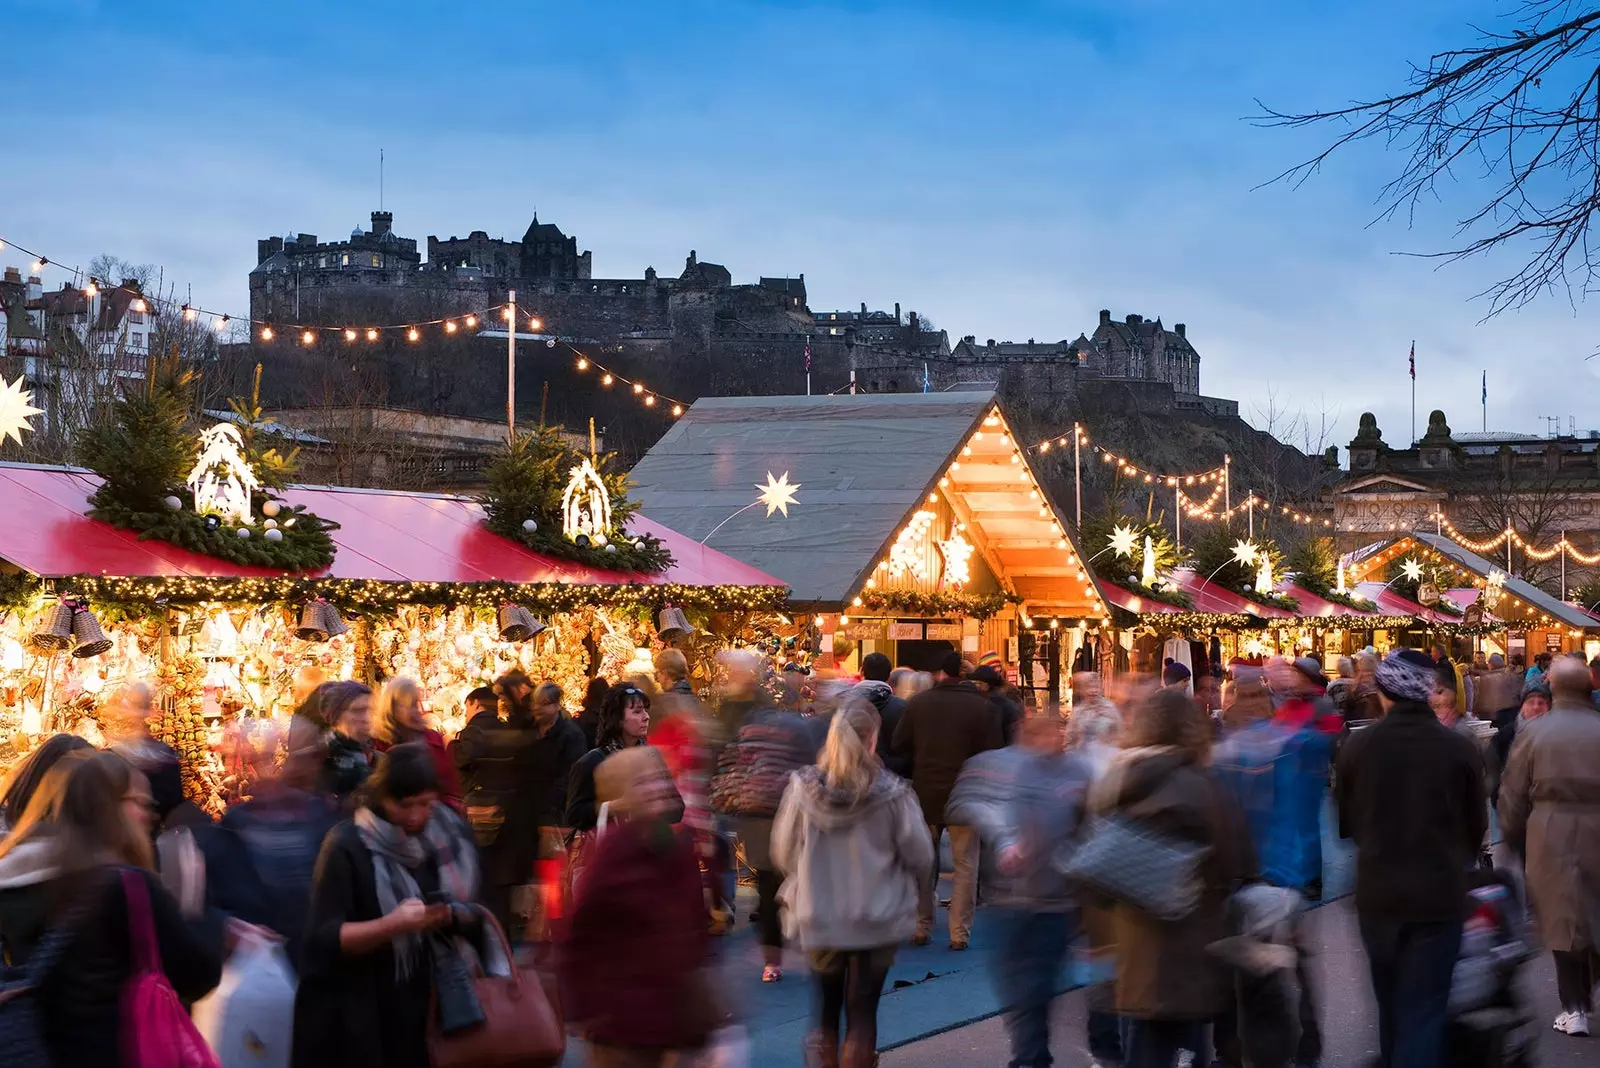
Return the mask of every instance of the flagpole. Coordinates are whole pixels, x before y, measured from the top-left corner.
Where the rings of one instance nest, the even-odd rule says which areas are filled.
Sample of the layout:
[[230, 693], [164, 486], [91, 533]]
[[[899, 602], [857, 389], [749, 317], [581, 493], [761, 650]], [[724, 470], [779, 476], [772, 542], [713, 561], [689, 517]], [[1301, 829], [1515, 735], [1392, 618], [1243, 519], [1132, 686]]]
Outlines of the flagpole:
[[1484, 369], [1482, 378], [1481, 401], [1483, 417], [1482, 429], [1486, 434], [1487, 428], [1487, 396], [1486, 369]]
[[1416, 384], [1415, 361], [1415, 344], [1413, 339], [1411, 344], [1410, 355], [1411, 399], [1411, 424], [1412, 448], [1416, 445], [1417, 437], [1415, 432], [1416, 416]]

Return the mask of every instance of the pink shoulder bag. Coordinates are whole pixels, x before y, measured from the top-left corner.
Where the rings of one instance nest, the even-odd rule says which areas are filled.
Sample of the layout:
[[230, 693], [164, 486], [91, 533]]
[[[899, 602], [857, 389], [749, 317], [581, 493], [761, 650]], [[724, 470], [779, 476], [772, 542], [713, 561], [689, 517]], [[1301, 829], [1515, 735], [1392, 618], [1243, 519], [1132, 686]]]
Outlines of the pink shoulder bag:
[[125, 1068], [220, 1068], [219, 1061], [199, 1033], [166, 976], [162, 966], [147, 886], [142, 875], [133, 869], [124, 869], [121, 874], [127, 908], [133, 971], [123, 987], [121, 1003], [122, 1052]]

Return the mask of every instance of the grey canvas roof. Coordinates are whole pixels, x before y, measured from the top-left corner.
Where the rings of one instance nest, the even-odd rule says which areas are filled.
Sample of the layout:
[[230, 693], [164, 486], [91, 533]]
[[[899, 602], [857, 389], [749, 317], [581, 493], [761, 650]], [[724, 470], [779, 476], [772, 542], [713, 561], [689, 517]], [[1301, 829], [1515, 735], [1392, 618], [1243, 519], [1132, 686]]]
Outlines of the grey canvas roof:
[[725, 523], [706, 544], [784, 580], [798, 603], [839, 603], [859, 586], [908, 515], [915, 510], [970, 435], [996, 405], [993, 392], [919, 394], [706, 398], [695, 403], [633, 469], [634, 494], [646, 516], [699, 541], [731, 515], [754, 501], [769, 472], [801, 485], [787, 518], [755, 507]]
[[[1592, 629], [1600, 627], [1600, 622], [1578, 607], [1559, 600], [1522, 579], [1508, 576], [1504, 583], [1504, 591], [1568, 627], [1579, 629]], [[1442, 536], [1415, 531], [1411, 536], [1414, 540], [1429, 547], [1458, 564], [1465, 569], [1486, 579], [1494, 570], [1504, 574], [1504, 568]]]

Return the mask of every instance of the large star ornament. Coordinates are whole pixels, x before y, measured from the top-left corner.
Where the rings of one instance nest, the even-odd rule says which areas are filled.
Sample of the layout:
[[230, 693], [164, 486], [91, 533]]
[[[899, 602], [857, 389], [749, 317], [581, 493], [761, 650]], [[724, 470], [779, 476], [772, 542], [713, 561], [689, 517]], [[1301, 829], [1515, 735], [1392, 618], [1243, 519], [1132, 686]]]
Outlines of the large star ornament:
[[1123, 557], [1132, 557], [1136, 545], [1137, 535], [1133, 529], [1120, 523], [1112, 531], [1109, 538], [1109, 546], [1116, 555]]
[[19, 375], [17, 381], [8, 383], [0, 376], [0, 443], [9, 437], [20, 445], [22, 441], [22, 432], [33, 430], [28, 420], [32, 415], [42, 414], [42, 410], [31, 406], [31, 391], [24, 389], [24, 378]]
[[1407, 559], [1402, 564], [1402, 571], [1407, 580], [1414, 582], [1420, 582], [1423, 576], [1423, 566], [1416, 559]]
[[1232, 551], [1233, 561], [1244, 566], [1253, 566], [1257, 561], [1260, 549], [1251, 542], [1244, 540], [1235, 541]]
[[758, 502], [767, 505], [766, 517], [770, 517], [777, 510], [787, 517], [789, 504], [798, 504], [795, 494], [801, 484], [788, 482], [788, 471], [776, 479], [769, 470], [766, 484], [755, 484], [759, 491]]

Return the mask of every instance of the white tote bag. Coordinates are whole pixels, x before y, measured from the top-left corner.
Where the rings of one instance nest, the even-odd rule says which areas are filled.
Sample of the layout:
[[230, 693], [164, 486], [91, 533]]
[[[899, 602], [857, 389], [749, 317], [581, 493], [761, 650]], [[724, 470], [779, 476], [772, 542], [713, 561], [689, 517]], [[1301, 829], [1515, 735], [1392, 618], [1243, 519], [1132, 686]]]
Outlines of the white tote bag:
[[218, 988], [194, 1005], [191, 1017], [224, 1068], [288, 1068], [290, 1060], [296, 978], [281, 944], [247, 936], [238, 946], [224, 968]]

